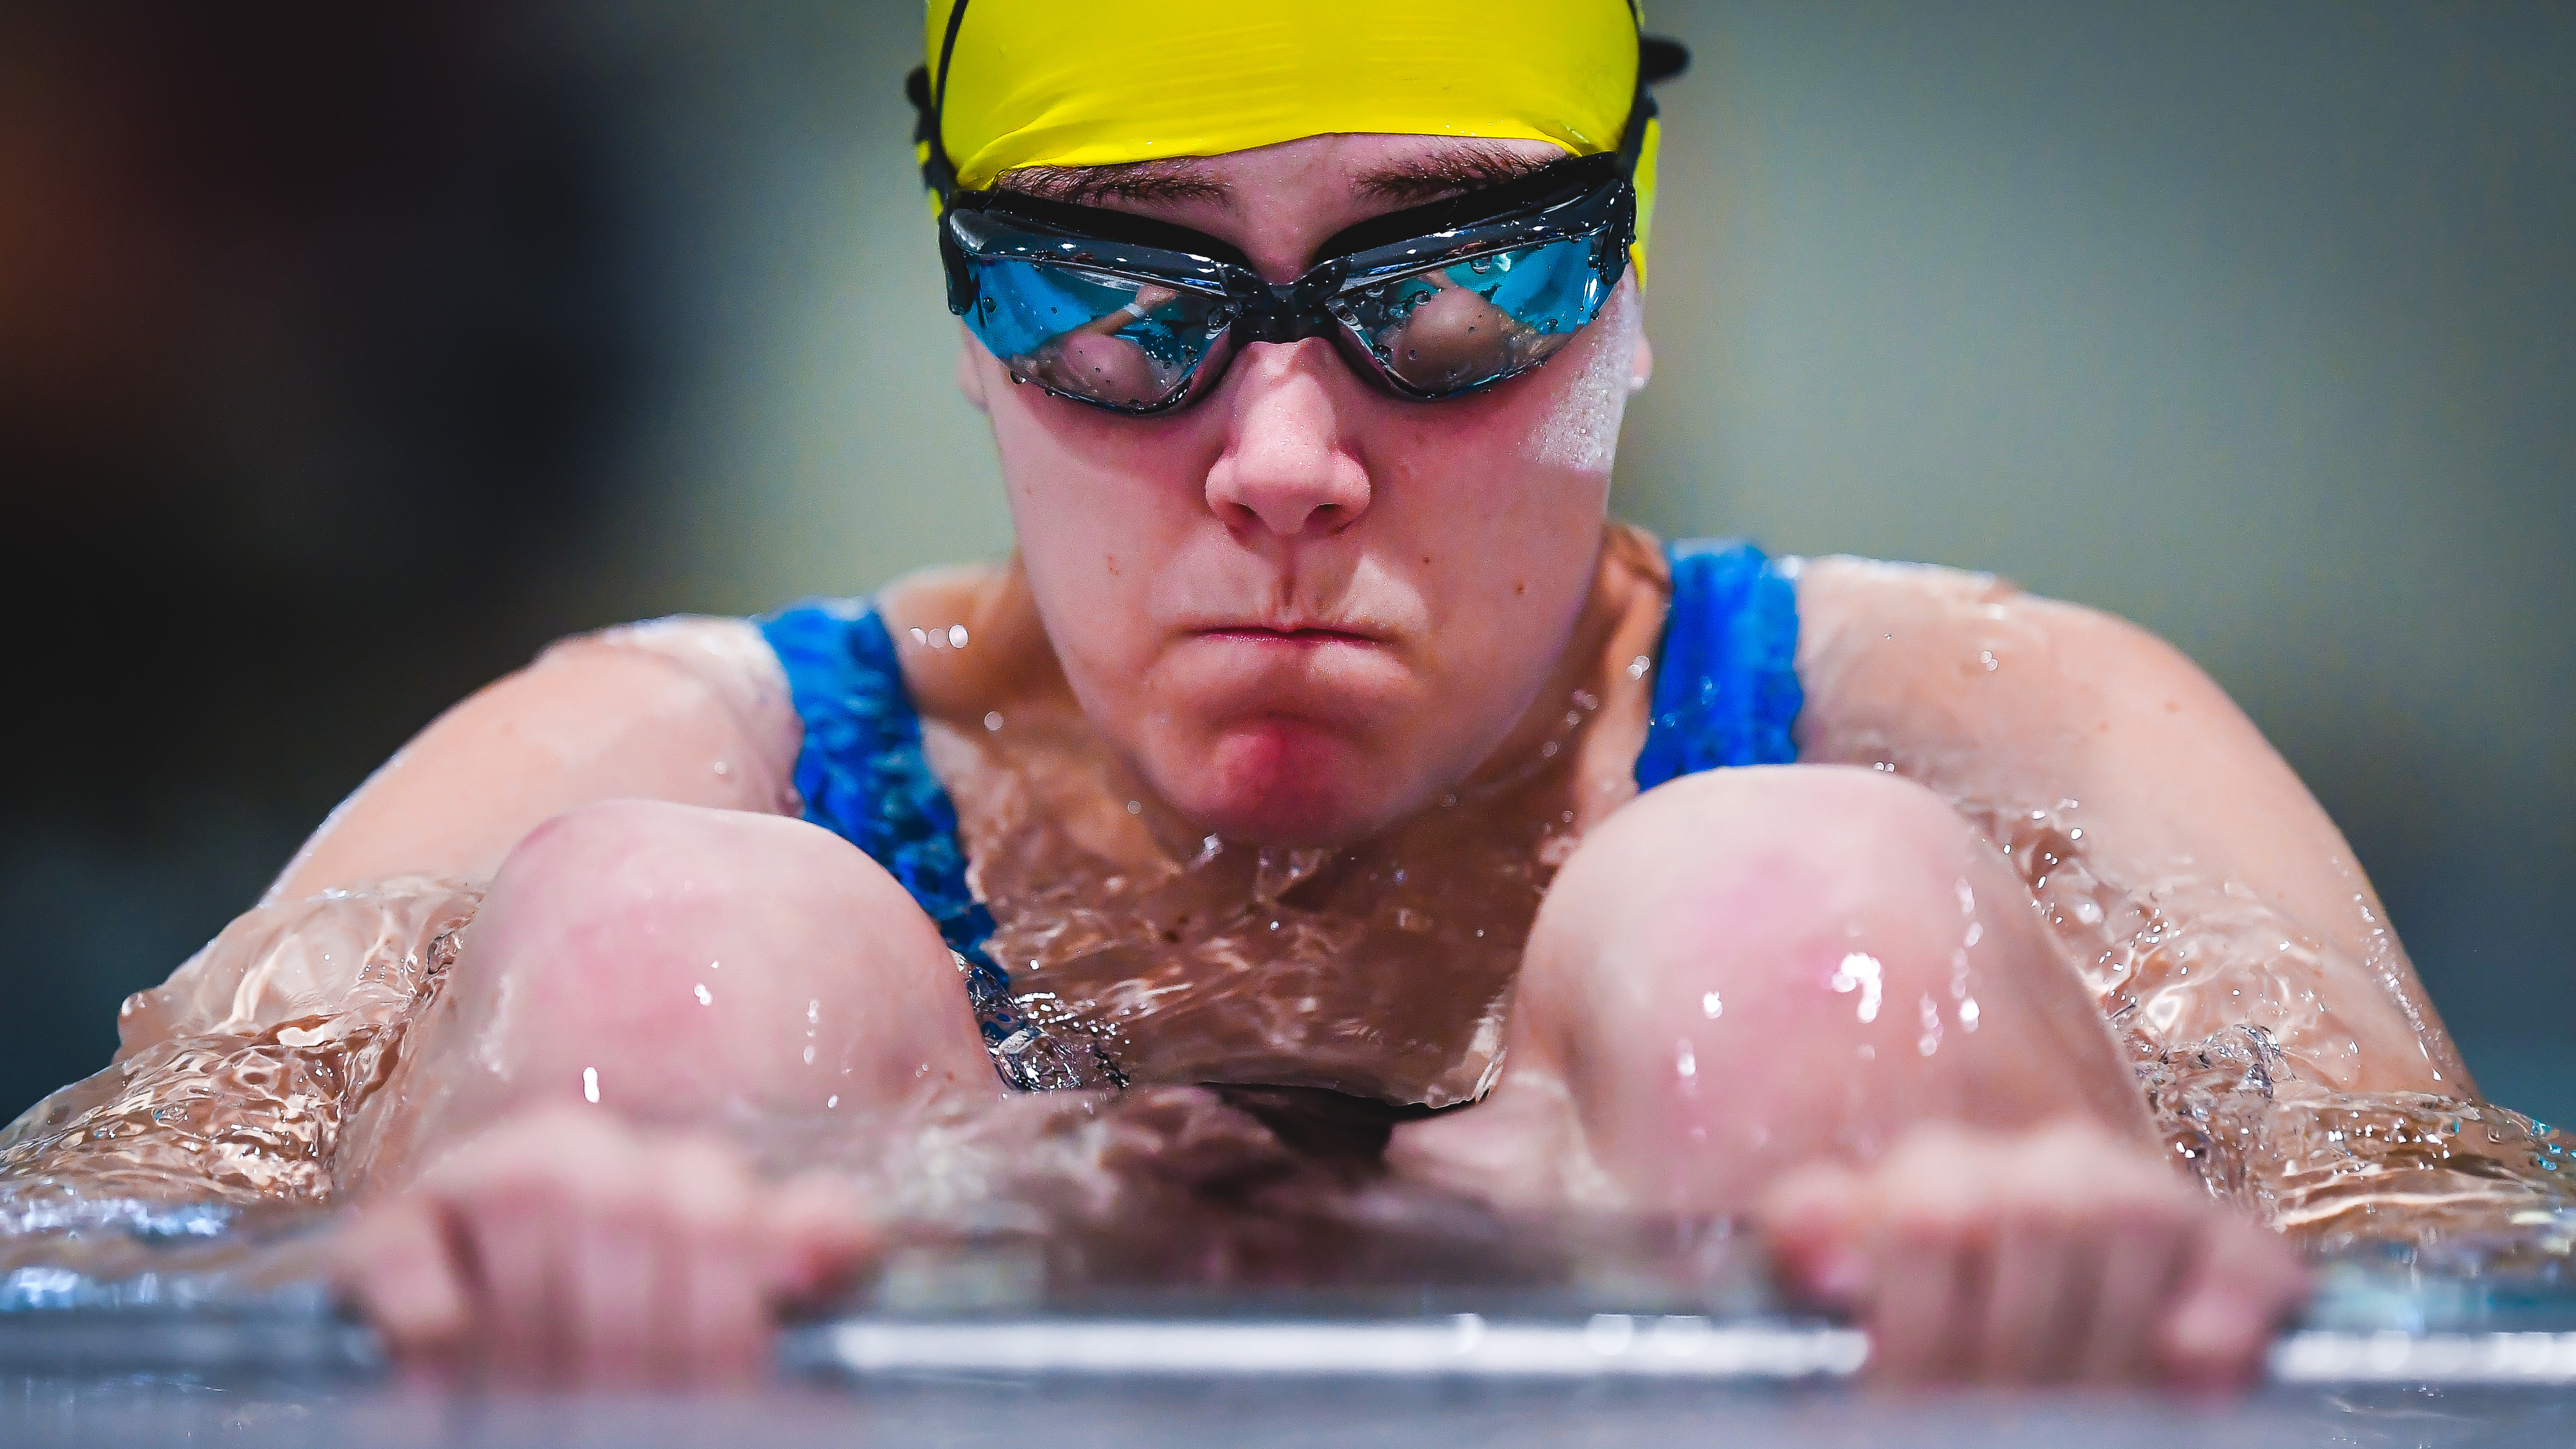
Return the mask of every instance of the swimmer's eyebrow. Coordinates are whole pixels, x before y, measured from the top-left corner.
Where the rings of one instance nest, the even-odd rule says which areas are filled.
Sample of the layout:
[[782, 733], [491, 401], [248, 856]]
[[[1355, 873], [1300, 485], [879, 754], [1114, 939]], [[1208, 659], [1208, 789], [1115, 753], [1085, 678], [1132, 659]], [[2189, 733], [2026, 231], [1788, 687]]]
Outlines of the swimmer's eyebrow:
[[1562, 157], [1534, 157], [1500, 145], [1467, 143], [1442, 151], [1367, 168], [1352, 175], [1352, 184], [1362, 193], [1401, 206], [1425, 203], [1457, 194], [1516, 181], [1545, 168]]
[[[994, 184], [996, 190], [1067, 204], [1202, 202], [1231, 207], [1232, 191], [1200, 158], [1171, 158], [1085, 167], [1031, 166], [1006, 171]], [[1434, 152], [1365, 168], [1353, 174], [1350, 182], [1360, 194], [1401, 207], [1515, 181], [1546, 167], [1559, 157], [1534, 157], [1508, 147], [1469, 142]]]
[[1176, 158], [1083, 167], [1033, 166], [1007, 171], [994, 182], [995, 189], [1043, 200], [1078, 205], [1097, 205], [1108, 201], [1136, 204], [1183, 201], [1231, 205], [1231, 193], [1223, 182], [1208, 174], [1204, 163], [1194, 158]]

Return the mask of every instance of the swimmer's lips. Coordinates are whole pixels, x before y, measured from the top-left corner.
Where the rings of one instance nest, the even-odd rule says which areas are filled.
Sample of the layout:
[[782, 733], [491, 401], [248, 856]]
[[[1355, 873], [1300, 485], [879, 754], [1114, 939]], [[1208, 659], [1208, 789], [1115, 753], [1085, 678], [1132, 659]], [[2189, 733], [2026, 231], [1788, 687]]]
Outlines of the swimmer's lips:
[[1212, 719], [1252, 714], [1296, 718], [1337, 730], [1366, 726], [1417, 693], [1419, 683], [1404, 648], [1395, 639], [1349, 627], [1223, 623], [1189, 629], [1176, 661], [1187, 711]]
[[1235, 626], [1195, 630], [1197, 637], [1274, 646], [1312, 646], [1338, 643], [1377, 648], [1387, 642], [1375, 636], [1355, 631], [1320, 627], [1275, 628], [1256, 626]]

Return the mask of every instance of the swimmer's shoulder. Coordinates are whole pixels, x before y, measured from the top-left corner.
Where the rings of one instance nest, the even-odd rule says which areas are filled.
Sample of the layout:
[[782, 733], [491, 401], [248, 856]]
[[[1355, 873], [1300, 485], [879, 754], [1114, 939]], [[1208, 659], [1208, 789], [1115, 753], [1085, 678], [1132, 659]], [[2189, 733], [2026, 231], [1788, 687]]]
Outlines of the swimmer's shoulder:
[[1996, 574], [1844, 556], [1782, 560], [1797, 588], [1800, 628], [1796, 667], [1808, 704], [1800, 726], [1803, 756], [1863, 760], [1892, 739], [1946, 737], [1960, 745], [2054, 734], [2106, 735], [2146, 718], [2237, 713], [2234, 706], [2186, 655], [2148, 630], [2107, 611], [2032, 593]]
[[571, 637], [447, 710], [385, 763], [317, 829], [265, 898], [280, 901], [407, 876], [487, 881], [509, 849], [545, 820], [592, 803], [641, 799], [762, 813], [790, 809], [792, 769], [803, 735], [774, 655], [753, 625], [737, 620], [678, 617]]
[[523, 674], [526, 678], [550, 682], [563, 678], [566, 690], [595, 689], [624, 701], [636, 693], [650, 694], [657, 714], [682, 715], [703, 711], [720, 712], [739, 726], [746, 739], [761, 743], [764, 754], [792, 753], [800, 728], [790, 703], [784, 671], [755, 623], [741, 619], [680, 614], [571, 636], [546, 648]]
[[1041, 695], [1054, 702], [1070, 695], [1018, 559], [1005, 562], [937, 567], [906, 575], [880, 590], [874, 602], [895, 643], [908, 695], [924, 717], [951, 722], [973, 720]]

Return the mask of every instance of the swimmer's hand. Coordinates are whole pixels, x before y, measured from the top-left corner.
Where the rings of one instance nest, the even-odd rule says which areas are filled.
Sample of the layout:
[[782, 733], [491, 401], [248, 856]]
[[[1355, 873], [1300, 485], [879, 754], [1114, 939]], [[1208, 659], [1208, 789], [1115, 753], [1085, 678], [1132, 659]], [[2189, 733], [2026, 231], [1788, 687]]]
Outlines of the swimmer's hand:
[[1940, 1125], [1921, 1128], [1866, 1171], [1826, 1165], [1793, 1172], [1771, 1190], [1760, 1209], [1791, 1291], [1854, 1315], [1873, 1335], [1871, 1376], [1881, 1383], [2158, 1383], [2191, 1388], [2237, 1387], [2257, 1376], [2271, 1335], [2306, 1297], [2305, 1273], [2280, 1237], [2231, 1213], [2159, 1163], [2096, 1128], [2066, 1124], [2008, 1137]]
[[777, 1307], [822, 1294], [868, 1256], [873, 1239], [847, 1200], [814, 1182], [767, 1185], [730, 1147], [710, 1139], [647, 1134], [596, 1108], [553, 1108], [509, 1121], [445, 1160], [402, 1194], [365, 1207], [332, 1252], [340, 1291], [376, 1328], [399, 1363], [519, 1383], [742, 1384], [766, 1370]]

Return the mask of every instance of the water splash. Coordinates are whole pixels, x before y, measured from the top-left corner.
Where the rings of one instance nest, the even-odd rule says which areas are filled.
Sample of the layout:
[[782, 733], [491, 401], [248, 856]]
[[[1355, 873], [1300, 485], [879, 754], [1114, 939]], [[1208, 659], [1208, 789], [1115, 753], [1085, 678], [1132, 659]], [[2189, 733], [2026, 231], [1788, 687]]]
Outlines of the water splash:
[[119, 1014], [120, 1050], [109, 1068], [49, 1095], [0, 1134], [0, 1172], [17, 1204], [41, 1203], [52, 1185], [106, 1202], [208, 1200], [220, 1204], [327, 1201], [359, 1164], [341, 1150], [345, 1128], [398, 1062], [406, 1029], [440, 990], [481, 894], [478, 887], [408, 878], [372, 889], [259, 908], [241, 917], [157, 988], [132, 996]]
[[1548, 738], [1533, 741], [1529, 758], [1459, 793], [1449, 808], [1477, 811], [1477, 830], [1453, 830], [1435, 817], [1405, 839], [1360, 852], [1256, 846], [1202, 834], [1145, 809], [1116, 811], [1123, 828], [1082, 835], [1062, 822], [1101, 820], [1100, 800], [1128, 801], [1138, 792], [1107, 773], [1084, 732], [1031, 722], [1005, 754], [977, 733], [930, 726], [926, 738], [941, 777], [955, 783], [975, 888], [998, 922], [986, 949], [1007, 969], [1024, 1011], [1061, 1033], [1096, 1041], [1134, 1083], [1263, 1082], [1437, 1106], [1476, 1100], [1499, 1074], [1509, 1000], [1530, 925], [1548, 881], [1581, 838], [1570, 779], [1576, 744], [1600, 716], [1601, 696], [1586, 688], [1570, 692]]

